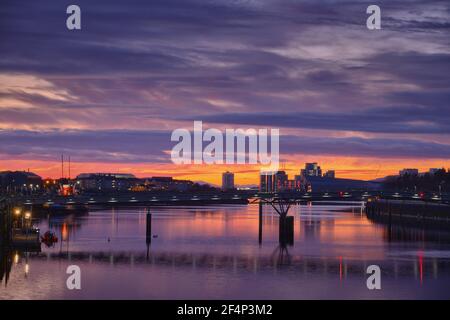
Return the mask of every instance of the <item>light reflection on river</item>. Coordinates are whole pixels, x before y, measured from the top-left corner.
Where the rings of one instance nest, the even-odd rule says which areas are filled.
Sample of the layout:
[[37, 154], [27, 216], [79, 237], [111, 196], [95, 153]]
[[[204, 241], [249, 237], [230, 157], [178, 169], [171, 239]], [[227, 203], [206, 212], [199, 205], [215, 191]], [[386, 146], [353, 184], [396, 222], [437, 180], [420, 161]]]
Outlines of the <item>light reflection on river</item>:
[[[2, 260], [3, 285], [0, 291], [0, 299], [93, 299], [97, 298], [170, 299], [235, 299], [406, 298], [450, 298], [450, 235], [442, 232], [392, 228], [391, 232], [384, 226], [372, 223], [364, 216], [359, 202], [342, 206], [319, 204], [293, 207], [290, 212], [295, 218], [295, 231], [294, 246], [280, 248], [278, 244], [278, 217], [269, 207], [264, 207], [263, 232], [263, 243], [258, 245], [258, 205], [179, 207], [152, 207], [152, 241], [148, 249], [146, 243], [146, 208], [126, 208], [92, 211], [86, 216], [45, 219], [38, 222], [41, 232], [53, 230], [61, 240], [52, 248], [42, 246], [42, 253], [5, 253]], [[382, 290], [367, 290], [365, 268], [371, 264], [379, 264], [382, 270]], [[66, 267], [73, 264], [80, 266], [82, 275], [82, 290], [71, 290], [66, 289]], [[5, 272], [10, 262], [12, 272]]]

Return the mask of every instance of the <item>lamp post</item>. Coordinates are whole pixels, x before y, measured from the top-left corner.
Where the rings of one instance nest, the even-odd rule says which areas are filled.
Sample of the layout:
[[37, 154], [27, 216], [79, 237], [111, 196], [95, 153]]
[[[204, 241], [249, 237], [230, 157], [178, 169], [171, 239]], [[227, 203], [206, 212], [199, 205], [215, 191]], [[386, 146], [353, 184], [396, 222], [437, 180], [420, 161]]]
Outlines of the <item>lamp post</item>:
[[[18, 219], [21, 215], [22, 211], [21, 208], [15, 208], [14, 210], [14, 214], [16, 218], [15, 220], [18, 221]], [[22, 219], [21, 224], [23, 224], [23, 216]], [[19, 222], [16, 222], [16, 226], [17, 224]]]
[[24, 216], [25, 220], [27, 223], [27, 225], [30, 220], [31, 218], [31, 213], [32, 212], [28, 211], [26, 212], [25, 212]]
[[30, 211], [26, 211], [24, 215], [26, 223], [25, 228], [26, 226], [26, 239], [28, 240], [29, 233], [28, 235], [28, 233], [31, 226], [31, 213]]

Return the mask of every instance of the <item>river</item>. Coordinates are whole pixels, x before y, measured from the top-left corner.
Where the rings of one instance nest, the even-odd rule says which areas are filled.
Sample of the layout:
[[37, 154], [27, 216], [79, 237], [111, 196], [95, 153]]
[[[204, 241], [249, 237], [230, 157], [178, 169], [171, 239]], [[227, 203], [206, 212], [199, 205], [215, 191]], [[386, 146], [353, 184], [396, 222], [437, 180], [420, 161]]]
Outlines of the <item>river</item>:
[[[294, 218], [294, 246], [280, 247], [278, 241], [278, 216], [268, 205], [264, 207], [262, 244], [258, 243], [258, 205], [238, 205], [183, 207], [151, 207], [152, 219], [152, 235], [150, 244], [146, 244], [146, 208], [112, 208], [93, 210], [86, 215], [47, 218], [34, 221], [43, 233], [48, 230], [54, 231], [60, 240], [53, 247], [43, 245], [41, 253], [9, 252], [2, 255], [4, 273], [0, 290], [0, 299], [384, 299], [450, 299], [450, 236], [447, 232], [386, 226], [374, 223], [367, 219], [359, 202], [338, 204], [317, 203], [292, 207], [290, 213]], [[71, 265], [79, 265], [81, 273], [81, 290], [69, 290], [66, 285], [67, 269]], [[366, 283], [369, 276], [366, 272], [369, 264], [381, 267], [381, 290], [368, 290]]]

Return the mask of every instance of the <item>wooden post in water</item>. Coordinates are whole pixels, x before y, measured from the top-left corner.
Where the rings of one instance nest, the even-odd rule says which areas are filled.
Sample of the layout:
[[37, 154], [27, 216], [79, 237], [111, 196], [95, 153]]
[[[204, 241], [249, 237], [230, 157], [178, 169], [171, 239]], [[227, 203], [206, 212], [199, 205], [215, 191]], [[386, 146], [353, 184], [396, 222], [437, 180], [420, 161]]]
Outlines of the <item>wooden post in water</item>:
[[388, 242], [390, 242], [392, 238], [392, 210], [390, 201], [388, 200], [388, 232]]
[[152, 214], [150, 213], [150, 209], [147, 209], [146, 220], [146, 242], [148, 246], [151, 242], [152, 232], [152, 223], [151, 218], [152, 220]]
[[148, 207], [146, 215], [146, 236], [147, 254], [147, 261], [149, 258], [149, 249], [150, 247], [152, 234], [151, 229], [151, 225], [152, 213], [151, 215], [150, 210]]
[[263, 215], [262, 217], [263, 208], [263, 204], [260, 200], [259, 205], [259, 244], [263, 243], [262, 242], [262, 223]]

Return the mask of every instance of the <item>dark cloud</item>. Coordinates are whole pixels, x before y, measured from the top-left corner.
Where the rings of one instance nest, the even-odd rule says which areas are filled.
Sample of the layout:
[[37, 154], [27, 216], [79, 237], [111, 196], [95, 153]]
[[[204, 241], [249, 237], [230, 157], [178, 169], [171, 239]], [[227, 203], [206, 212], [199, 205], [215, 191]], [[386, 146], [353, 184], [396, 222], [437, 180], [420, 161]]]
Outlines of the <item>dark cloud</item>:
[[[10, 131], [2, 130], [0, 134], [0, 159], [6, 160], [13, 159], [27, 159], [31, 156], [36, 160], [56, 160], [61, 153], [71, 154], [73, 159], [78, 162], [107, 162], [111, 163], [120, 162], [170, 162], [170, 154], [165, 152], [171, 149], [176, 143], [170, 141], [171, 132], [157, 131], [108, 130], [96, 131], [82, 131], [78, 130], [37, 132], [29, 131]], [[450, 149], [449, 145], [425, 142], [411, 139], [373, 139], [351, 138], [315, 138], [289, 135], [280, 137], [280, 151], [282, 156], [297, 154], [349, 156], [384, 157], [391, 158], [442, 159], [450, 158]], [[204, 146], [208, 145], [205, 141]]]
[[171, 150], [170, 133], [161, 131], [147, 131], [107, 130], [103, 131], [75, 130], [60, 131], [56, 130], [43, 132], [37, 131], [25, 131], [21, 130], [13, 131], [2, 130], [0, 134], [0, 155], [3, 160], [16, 159], [28, 159], [32, 157], [36, 160], [55, 160], [60, 153], [71, 154], [73, 159], [79, 162], [149, 162], [165, 162], [170, 161], [170, 155], [165, 155], [164, 150]]
[[[413, 106], [405, 107], [401, 106], [393, 107], [383, 107], [368, 109], [364, 109], [360, 111], [327, 113], [313, 112], [279, 113], [231, 113], [210, 115], [201, 117], [205, 121], [215, 123], [224, 123], [236, 125], [255, 126], [264, 126], [286, 128], [299, 128], [345, 131], [353, 131], [379, 133], [449, 134], [450, 134], [450, 113], [443, 112], [444, 106], [436, 105], [429, 106]], [[195, 120], [196, 116], [188, 119]]]
[[[1, 153], [6, 157], [13, 156], [9, 148], [16, 142], [16, 157], [51, 157], [69, 142], [86, 161], [93, 158], [100, 161], [140, 161], [148, 158], [139, 153], [139, 143], [146, 145], [148, 135], [156, 151], [149, 157], [158, 162], [168, 139], [155, 133], [172, 120], [185, 119], [234, 125], [254, 125], [392, 134], [390, 141], [349, 139], [340, 141], [346, 153], [368, 155], [375, 149], [380, 155], [420, 157], [415, 147], [427, 150], [421, 143], [429, 143], [433, 157], [449, 157], [443, 147], [427, 140], [429, 134], [447, 136], [450, 132], [450, 40], [448, 33], [450, 22], [450, 4], [441, 0], [377, 1], [382, 9], [382, 30], [373, 32], [366, 29], [366, 8], [373, 1], [279, 1], [129, 0], [80, 0], [76, 2], [82, 9], [82, 31], [68, 31], [65, 26], [65, 8], [73, 2], [52, 0], [29, 1], [19, 0], [3, 0], [0, 9], [0, 73], [12, 78], [11, 83], [0, 85], [0, 99], [5, 101], [0, 107], [0, 128], [46, 126], [57, 131], [2, 133]], [[335, 139], [325, 135], [316, 137], [321, 142], [310, 146], [311, 152], [326, 153], [334, 149]], [[16, 86], [14, 80], [20, 74], [47, 82], [43, 89]], [[403, 141], [395, 135], [407, 133], [421, 135], [420, 141]], [[68, 123], [88, 130], [69, 133], [65, 130]], [[139, 120], [149, 120], [158, 123], [152, 127], [139, 126]], [[47, 89], [64, 95], [64, 100], [44, 93]], [[96, 132], [100, 123], [112, 130]], [[129, 127], [130, 131], [114, 131], [118, 126]], [[28, 106], [7, 105], [12, 101], [18, 101]]]
[[354, 138], [325, 138], [295, 137], [289, 136], [281, 139], [280, 143], [281, 145], [280, 152], [283, 154], [296, 154], [320, 155], [343, 156], [357, 156], [380, 158], [400, 158], [405, 159], [409, 158], [420, 159], [446, 159], [450, 158], [450, 145], [436, 143], [432, 143], [410, 139], [367, 139], [352, 137]]

